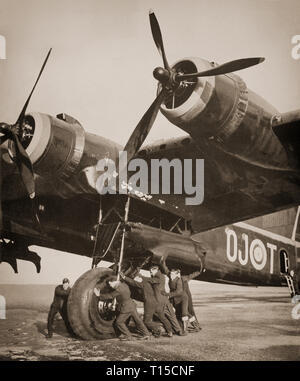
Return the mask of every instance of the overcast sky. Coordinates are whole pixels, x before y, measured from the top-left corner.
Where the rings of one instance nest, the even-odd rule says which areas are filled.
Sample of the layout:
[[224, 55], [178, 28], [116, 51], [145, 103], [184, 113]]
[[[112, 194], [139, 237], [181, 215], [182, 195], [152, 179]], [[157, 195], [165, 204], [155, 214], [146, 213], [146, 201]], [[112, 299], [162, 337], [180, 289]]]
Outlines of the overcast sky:
[[[161, 26], [169, 63], [188, 56], [197, 56], [221, 63], [234, 59], [261, 55], [267, 59], [263, 64], [237, 73], [247, 82], [247, 86], [265, 98], [282, 113], [300, 107], [300, 60], [293, 60], [291, 54], [292, 47], [291, 38], [295, 35], [300, 35], [300, 0], [292, 0], [104, 0], [0, 0], [0, 34], [5, 36], [7, 45], [6, 60], [0, 60], [0, 121], [11, 122], [15, 121], [35, 80], [48, 50], [52, 46], [53, 51], [28, 110], [44, 112], [53, 115], [63, 112], [70, 114], [80, 121], [86, 130], [125, 144], [130, 134], [140, 118], [155, 97], [156, 85], [152, 75], [153, 68], [163, 64], [152, 39], [148, 17], [149, 8], [154, 9]], [[42, 257], [42, 274], [36, 275], [32, 264], [19, 261], [19, 275], [14, 275], [8, 264], [0, 264], [0, 283], [57, 283], [66, 275], [73, 281], [91, 266], [89, 259], [45, 249], [34, 248]], [[160, 115], [146, 142], [164, 137], [178, 136], [184, 133]]]

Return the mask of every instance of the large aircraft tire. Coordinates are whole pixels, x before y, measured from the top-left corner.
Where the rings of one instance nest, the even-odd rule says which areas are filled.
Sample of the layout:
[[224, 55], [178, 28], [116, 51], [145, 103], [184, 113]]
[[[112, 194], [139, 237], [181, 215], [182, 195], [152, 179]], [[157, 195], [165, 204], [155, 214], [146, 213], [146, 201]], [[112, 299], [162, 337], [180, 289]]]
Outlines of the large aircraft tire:
[[297, 304], [297, 305], [293, 307], [292, 312], [292, 318], [296, 320], [299, 320], [300, 318], [300, 303]]
[[98, 307], [101, 305], [105, 307], [105, 303], [99, 302], [99, 299], [95, 296], [93, 291], [95, 287], [100, 288], [102, 292], [109, 292], [106, 282], [107, 278], [113, 274], [112, 270], [105, 268], [96, 268], [86, 272], [79, 278], [77, 280], [71, 290], [68, 300], [68, 318], [71, 326], [76, 336], [84, 340], [107, 339], [117, 336], [116, 335], [113, 325], [115, 320], [115, 313], [107, 309]]

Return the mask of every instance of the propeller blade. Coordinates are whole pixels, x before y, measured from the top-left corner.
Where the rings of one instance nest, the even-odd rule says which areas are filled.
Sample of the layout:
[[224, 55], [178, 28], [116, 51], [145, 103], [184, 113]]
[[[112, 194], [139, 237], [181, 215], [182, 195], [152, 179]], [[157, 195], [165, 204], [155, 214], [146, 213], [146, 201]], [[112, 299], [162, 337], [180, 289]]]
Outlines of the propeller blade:
[[265, 59], [266, 58], [259, 57], [255, 57], [253, 58], [247, 58], [234, 60], [208, 70], [196, 73], [186, 74], [180, 74], [176, 76], [177, 81], [178, 80], [182, 80], [190, 78], [210, 76], [225, 74], [233, 72], [247, 68], [258, 64], [264, 61]]
[[26, 110], [32, 95], [41, 76], [47, 62], [49, 57], [52, 50], [52, 47], [48, 52], [38, 76], [36, 81], [29, 95], [17, 120], [15, 124], [16, 125], [22, 126], [24, 117], [26, 112]]
[[9, 125], [5, 123], [1, 123], [0, 126], [0, 133], [2, 134], [4, 134], [0, 136], [0, 145], [1, 145], [7, 140], [10, 138], [10, 127]]
[[167, 60], [165, 53], [162, 36], [160, 27], [157, 19], [153, 11], [151, 10], [150, 9], [149, 14], [150, 24], [153, 38], [159, 52], [163, 59], [164, 67], [166, 69], [170, 70], [170, 67]]
[[2, 145], [8, 138], [9, 137], [1, 136], [0, 139], [0, 145]]
[[14, 131], [11, 131], [11, 139], [13, 140], [15, 149], [15, 155], [14, 159], [18, 168], [23, 182], [28, 193], [31, 199], [35, 197], [35, 184], [34, 180], [33, 169], [31, 161], [26, 151], [22, 145], [17, 135]]
[[130, 161], [140, 148], [148, 135], [150, 131], [158, 113], [160, 106], [164, 99], [166, 92], [163, 88], [149, 108], [143, 116], [133, 132], [124, 148], [124, 151], [127, 151], [127, 160]]
[[9, 137], [7, 133], [6, 133], [2, 136], [0, 136], [0, 145], [2, 145], [5, 141], [9, 139]]

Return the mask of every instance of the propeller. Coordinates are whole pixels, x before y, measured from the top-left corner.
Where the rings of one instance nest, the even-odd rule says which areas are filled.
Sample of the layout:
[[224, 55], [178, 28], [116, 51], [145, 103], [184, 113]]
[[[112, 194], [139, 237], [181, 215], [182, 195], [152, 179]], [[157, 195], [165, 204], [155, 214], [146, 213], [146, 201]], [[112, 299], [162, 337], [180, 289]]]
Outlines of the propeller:
[[10, 125], [6, 123], [0, 123], [0, 131], [3, 135], [0, 138], [0, 144], [2, 144], [7, 140], [11, 140], [14, 144], [14, 149], [15, 153], [13, 159], [17, 166], [29, 197], [32, 199], [35, 197], [35, 187], [33, 171], [33, 167], [30, 159], [26, 151], [20, 141], [19, 136], [22, 129], [25, 117], [26, 111], [32, 95], [41, 76], [50, 55], [52, 49], [50, 49], [45, 59], [38, 76], [32, 89], [21, 111], [17, 120], [14, 124]]
[[142, 145], [144, 141], [148, 135], [151, 128], [155, 120], [159, 110], [160, 106], [164, 99], [166, 94], [166, 90], [162, 89], [159, 93], [156, 98], [141, 119], [133, 132], [124, 148], [127, 153], [127, 160], [129, 161], [136, 153]]
[[234, 60], [208, 70], [196, 73], [186, 74], [177, 74], [176, 76], [176, 80], [179, 80], [199, 77], [212, 76], [224, 74], [244, 69], [258, 64], [266, 60], [262, 57], [254, 57], [252, 58], [246, 58]]
[[172, 96], [172, 101], [173, 109], [175, 106], [175, 94], [177, 89], [194, 84], [197, 77], [202, 77], [220, 75], [244, 69], [260, 63], [264, 61], [264, 58], [259, 57], [239, 59], [231, 61], [205, 71], [194, 73], [187, 73], [178, 72], [169, 66], [166, 56], [163, 41], [161, 30], [157, 19], [153, 11], [150, 9], [149, 18], [153, 39], [158, 50], [162, 58], [164, 67], [158, 67], [154, 69], [153, 74], [154, 78], [157, 79], [160, 84], [160, 90], [156, 98], [141, 119], [124, 147], [124, 151], [127, 151], [127, 157], [128, 161], [136, 155], [149, 133], [155, 120], [161, 105], [167, 97]]
[[151, 10], [150, 9], [149, 14], [150, 24], [153, 38], [156, 45], [163, 59], [165, 69], [170, 70], [170, 67], [167, 60], [165, 53], [163, 42], [162, 35], [158, 21], [153, 11]]

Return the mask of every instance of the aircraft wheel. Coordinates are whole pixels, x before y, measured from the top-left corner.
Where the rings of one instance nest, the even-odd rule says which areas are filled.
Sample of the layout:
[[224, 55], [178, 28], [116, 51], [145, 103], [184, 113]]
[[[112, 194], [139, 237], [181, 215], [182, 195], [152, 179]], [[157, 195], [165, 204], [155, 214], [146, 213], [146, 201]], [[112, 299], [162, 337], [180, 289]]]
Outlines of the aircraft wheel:
[[292, 310], [292, 318], [296, 320], [299, 320], [300, 318], [300, 303], [298, 303]]
[[113, 325], [115, 320], [115, 312], [110, 310], [108, 303], [99, 302], [93, 291], [95, 287], [99, 288], [102, 292], [109, 292], [109, 291], [106, 281], [108, 277], [114, 274], [112, 270], [105, 268], [96, 268], [86, 272], [79, 278], [77, 280], [71, 290], [68, 300], [68, 318], [71, 326], [75, 334], [82, 339], [86, 340], [105, 339], [115, 337], [116, 335]]

